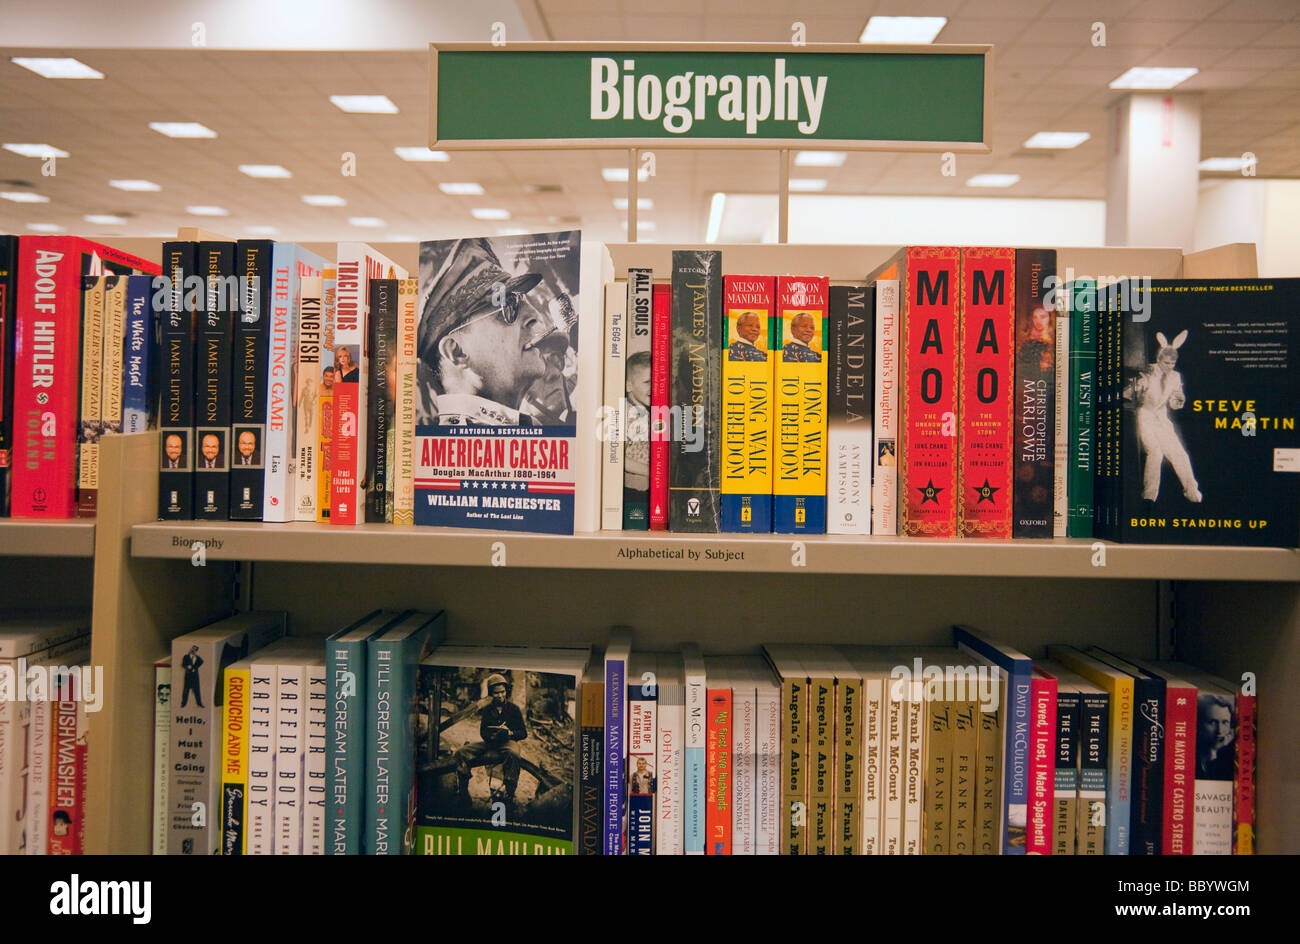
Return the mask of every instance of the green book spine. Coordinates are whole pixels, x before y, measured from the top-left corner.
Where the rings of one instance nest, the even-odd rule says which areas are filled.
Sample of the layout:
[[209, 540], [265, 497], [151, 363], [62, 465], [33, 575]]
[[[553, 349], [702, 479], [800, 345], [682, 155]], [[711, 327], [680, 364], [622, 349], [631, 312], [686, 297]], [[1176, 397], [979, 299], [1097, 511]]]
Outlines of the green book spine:
[[360, 854], [363, 850], [361, 840], [364, 819], [360, 785], [363, 779], [365, 755], [364, 730], [361, 721], [366, 705], [366, 644], [365, 640], [347, 641], [330, 640], [327, 644], [327, 683], [329, 687], [329, 719], [327, 776], [329, 803], [329, 852], [338, 855]]
[[1069, 365], [1071, 414], [1069, 432], [1067, 537], [1093, 537], [1093, 483], [1096, 441], [1095, 401], [1097, 362], [1096, 282], [1090, 278], [1073, 281], [1069, 287], [1071, 304]]

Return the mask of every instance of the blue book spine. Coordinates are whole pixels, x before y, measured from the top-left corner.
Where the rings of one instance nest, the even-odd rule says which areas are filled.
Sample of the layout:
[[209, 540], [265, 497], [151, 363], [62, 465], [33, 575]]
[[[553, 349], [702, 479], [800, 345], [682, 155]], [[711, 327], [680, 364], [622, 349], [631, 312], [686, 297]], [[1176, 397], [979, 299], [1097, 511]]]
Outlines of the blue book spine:
[[627, 688], [628, 702], [628, 722], [627, 855], [654, 855], [656, 781], [655, 772], [657, 737], [657, 685], [642, 683], [636, 678]]
[[363, 810], [360, 789], [366, 748], [363, 735], [369, 728], [361, 724], [366, 698], [366, 678], [365, 641], [340, 642], [331, 640], [327, 645], [327, 682], [329, 689], [328, 742], [327, 746], [328, 820], [329, 824], [328, 849], [332, 855], [353, 855], [362, 853]]
[[623, 855], [623, 816], [625, 793], [625, 750], [624, 739], [626, 680], [626, 661], [619, 659], [607, 659], [605, 663], [605, 683], [606, 701], [605, 724], [606, 739], [605, 748], [605, 812], [603, 834], [605, 855]]
[[147, 429], [152, 375], [152, 312], [153, 280], [152, 276], [131, 276], [127, 278], [126, 316], [124, 336], [123, 433], [143, 432]]

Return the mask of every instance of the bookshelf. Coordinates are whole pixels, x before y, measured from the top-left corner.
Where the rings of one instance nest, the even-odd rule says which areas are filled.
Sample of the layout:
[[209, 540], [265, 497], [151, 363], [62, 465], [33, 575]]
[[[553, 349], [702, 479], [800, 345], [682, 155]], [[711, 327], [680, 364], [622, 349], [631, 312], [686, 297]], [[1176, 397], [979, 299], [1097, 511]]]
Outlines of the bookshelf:
[[[640, 649], [667, 649], [692, 640], [714, 653], [756, 652], [762, 641], [947, 645], [953, 621], [973, 624], [1037, 656], [1050, 641], [1118, 647], [1143, 657], [1182, 657], [1230, 679], [1252, 671], [1260, 694], [1258, 848], [1262, 852], [1300, 852], [1300, 757], [1284, 742], [1282, 720], [1300, 713], [1300, 550], [1105, 544], [1105, 566], [1096, 566], [1093, 541], [947, 541], [821, 536], [803, 540], [801, 564], [789, 536], [686, 535], [610, 532], [559, 536], [368, 525], [342, 529], [325, 525], [155, 521], [157, 432], [105, 438], [100, 516], [92, 531], [70, 522], [73, 533], [94, 534], [94, 661], [105, 667], [107, 707], [90, 719], [89, 851], [145, 853], [149, 848], [152, 771], [152, 666], [172, 637], [239, 608], [286, 609], [293, 635], [322, 637], [377, 606], [447, 609], [451, 642], [602, 644], [610, 624], [632, 624]], [[1095, 274], [1251, 276], [1253, 257], [1236, 247], [1185, 257], [1176, 250], [1058, 249], [1060, 267]], [[734, 246], [722, 247], [729, 271], [777, 272], [816, 268], [839, 280], [860, 279], [895, 247]], [[634, 264], [668, 272], [670, 246], [631, 244], [605, 247], [614, 273]], [[0, 529], [0, 541], [16, 541], [20, 530]], [[194, 542], [204, 542], [201, 566], [194, 564]], [[619, 556], [631, 548], [657, 553], [647, 557]]]

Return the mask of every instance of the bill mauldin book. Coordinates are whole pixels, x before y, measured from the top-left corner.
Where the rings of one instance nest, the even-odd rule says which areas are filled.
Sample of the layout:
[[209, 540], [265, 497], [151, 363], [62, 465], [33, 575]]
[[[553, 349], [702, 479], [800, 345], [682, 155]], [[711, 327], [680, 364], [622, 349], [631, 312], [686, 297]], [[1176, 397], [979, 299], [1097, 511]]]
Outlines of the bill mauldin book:
[[1016, 312], [1014, 423], [1015, 440], [1014, 453], [1013, 536], [1017, 538], [1053, 538], [1054, 514], [1056, 359], [1056, 306], [1050, 299], [1056, 271], [1056, 254], [1054, 250], [1018, 249], [1015, 256]]
[[720, 528], [720, 496], [721, 347], [718, 341], [722, 326], [722, 253], [708, 250], [674, 250], [672, 256], [672, 403], [674, 418], [669, 469], [670, 531], [716, 533]]
[[768, 533], [772, 530], [773, 396], [773, 306], [776, 281], [771, 277], [724, 275], [724, 322], [722, 334], [721, 531], [730, 532]]
[[416, 423], [415, 524], [565, 534], [573, 533], [578, 425], [595, 419], [577, 415], [577, 383], [598, 384], [598, 377], [578, 377], [580, 231], [421, 243], [420, 255], [419, 394]]

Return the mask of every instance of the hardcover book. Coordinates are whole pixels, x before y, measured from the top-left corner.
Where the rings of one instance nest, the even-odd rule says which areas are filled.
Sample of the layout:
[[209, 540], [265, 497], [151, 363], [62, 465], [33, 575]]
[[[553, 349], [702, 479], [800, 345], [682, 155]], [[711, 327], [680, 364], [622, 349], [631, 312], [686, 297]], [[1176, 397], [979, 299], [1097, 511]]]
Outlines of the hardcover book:
[[19, 242], [18, 236], [0, 236], [0, 517], [9, 515], [13, 441], [13, 385]]
[[166, 280], [161, 329], [159, 438], [161, 443], [158, 516], [160, 520], [190, 520], [194, 518], [193, 488], [196, 445], [193, 441], [195, 376], [194, 372], [195, 306], [203, 291], [186, 289], [189, 281], [197, 278], [197, 243], [174, 240], [163, 244], [163, 268]]
[[649, 269], [629, 269], [628, 277], [625, 320], [625, 412], [626, 428], [624, 452], [623, 530], [649, 530], [649, 501], [651, 468], [650, 417], [652, 394], [653, 301], [653, 272]]
[[169, 656], [154, 663], [154, 776], [152, 798], [152, 812], [151, 855], [166, 855], [167, 849], [169, 807], [167, 802], [169, 777], [168, 764], [170, 730], [171, 658]]
[[657, 789], [658, 672], [656, 659], [652, 655], [638, 654], [631, 659], [628, 676], [627, 695], [627, 854], [632, 855], [653, 855], [655, 846], [655, 813]]
[[331, 472], [333, 456], [332, 446], [335, 428], [334, 389], [336, 378], [334, 333], [337, 287], [336, 270], [328, 265], [322, 272], [322, 349], [320, 353], [320, 386], [318, 400], [319, 419], [317, 492], [316, 500], [317, 522], [327, 522], [330, 517]]
[[420, 272], [422, 307], [419, 332], [420, 401], [417, 411], [416, 524], [567, 534], [573, 532], [579, 423], [595, 420], [577, 416], [577, 383], [597, 384], [596, 377], [577, 377], [579, 316], [580, 232], [570, 232], [421, 243]]
[[1018, 249], [1015, 256], [1016, 313], [1014, 417], [1015, 445], [1015, 468], [1013, 536], [1019, 538], [1049, 538], [1053, 536], [1054, 505], [1057, 325], [1050, 278], [1055, 281], [1056, 255], [1054, 250]]
[[670, 530], [684, 532], [717, 532], [720, 528], [720, 446], [721, 400], [722, 260], [720, 252], [674, 250], [673, 254], [671, 383], [674, 420], [669, 475]]
[[99, 463], [99, 439], [102, 433], [103, 361], [105, 281], [103, 276], [85, 276], [82, 285], [80, 406], [77, 433], [77, 517], [95, 517], [97, 506]]
[[416, 409], [418, 394], [418, 281], [414, 279], [398, 280], [398, 326], [396, 411], [393, 498], [393, 524], [413, 525], [415, 500], [414, 485], [416, 454]]
[[689, 643], [682, 647], [682, 653], [685, 682], [685, 734], [683, 802], [684, 846], [686, 855], [705, 855], [705, 773], [707, 742], [707, 678], [704, 661], [697, 644]]
[[705, 770], [705, 855], [732, 855], [732, 764], [734, 727], [731, 680], [722, 670], [722, 666], [717, 660], [707, 659], [705, 664], [709, 679], [707, 699], [707, 740]]
[[372, 279], [370, 285], [370, 323], [369, 332], [370, 364], [368, 400], [369, 408], [368, 425], [365, 522], [392, 523], [393, 518], [396, 396], [399, 304], [397, 279]]
[[799, 658], [798, 647], [764, 645], [764, 655], [781, 681], [781, 739], [783, 747], [783, 759], [781, 777], [781, 855], [809, 855], [808, 830], [810, 772], [808, 763], [810, 714], [809, 677]]
[[656, 775], [655, 855], [684, 855], [683, 801], [684, 768], [685, 696], [683, 665], [680, 656], [661, 653], [658, 657], [657, 694], [658, 738], [654, 771]]
[[604, 855], [625, 855], [626, 803], [627, 688], [628, 662], [631, 651], [632, 631], [625, 627], [613, 627], [605, 651], [604, 674], [605, 709], [604, 718], [604, 759], [602, 764], [604, 775], [603, 850]]
[[828, 431], [827, 532], [835, 534], [870, 534], [871, 528], [872, 471], [876, 459], [873, 447], [873, 385], [875, 380], [874, 291], [871, 286], [838, 286], [830, 286], [828, 329]]
[[156, 422], [156, 401], [157, 387], [154, 376], [157, 354], [154, 332], [154, 319], [152, 278], [148, 276], [129, 276], [126, 280], [125, 312], [124, 316], [122, 433], [143, 432]]
[[[316, 521], [318, 517], [318, 503], [320, 468], [320, 436], [321, 352], [323, 344], [323, 278], [318, 275], [303, 278], [301, 282], [300, 319], [298, 329], [295, 400], [294, 467], [294, 521]], [[248, 455], [242, 461], [251, 461], [254, 456]]]
[[231, 520], [261, 520], [264, 501], [264, 471], [266, 428], [267, 360], [269, 346], [273, 243], [263, 240], [241, 240], [236, 245], [236, 273], [241, 282], [233, 342], [231, 393], [231, 437], [234, 441], [237, 457], [230, 471], [229, 513]]
[[603, 672], [603, 664], [596, 665], [598, 658], [588, 668], [581, 682], [579, 718], [580, 727], [579, 762], [579, 799], [577, 845], [576, 852], [583, 855], [602, 855], [603, 834], [602, 829], [604, 801], [603, 761], [604, 745], [604, 712], [605, 706]]
[[652, 300], [651, 399], [649, 524], [650, 530], [667, 530], [669, 522], [669, 459], [671, 440], [670, 408], [672, 403], [671, 382], [672, 320], [672, 290], [668, 284], [653, 285]]
[[898, 448], [900, 440], [899, 425], [899, 282], [897, 277], [875, 279], [873, 283], [875, 294], [875, 343], [874, 416], [875, 450], [872, 479], [872, 533], [880, 535], [897, 534], [898, 518]]
[[722, 334], [721, 525], [722, 532], [769, 533], [772, 529], [774, 398], [773, 374], [775, 355], [773, 341], [775, 280], [770, 277], [728, 275], [723, 278], [724, 321]]
[[601, 467], [602, 483], [601, 530], [621, 530], [623, 526], [624, 446], [626, 431], [626, 356], [627, 334], [626, 328], [628, 291], [621, 290], [616, 282], [605, 285], [604, 312], [604, 390], [604, 400], [601, 427]]
[[773, 530], [778, 533], [821, 534], [826, 532], [828, 331], [827, 324], [828, 280], [823, 277], [778, 277], [775, 337], [775, 414], [773, 509]]
[[229, 520], [230, 464], [234, 445], [231, 441], [232, 351], [233, 311], [238, 302], [238, 292], [229, 291], [235, 272], [236, 244], [202, 241], [198, 246], [196, 269], [203, 283], [196, 320], [195, 407], [195, 440], [198, 446], [194, 479], [195, 519]]
[[1067, 471], [1068, 480], [1067, 495], [1068, 508], [1067, 537], [1093, 537], [1094, 464], [1096, 453], [1096, 410], [1097, 340], [1096, 281], [1089, 279], [1077, 279], [1066, 288], [1070, 302], [1069, 402], [1071, 406]]

